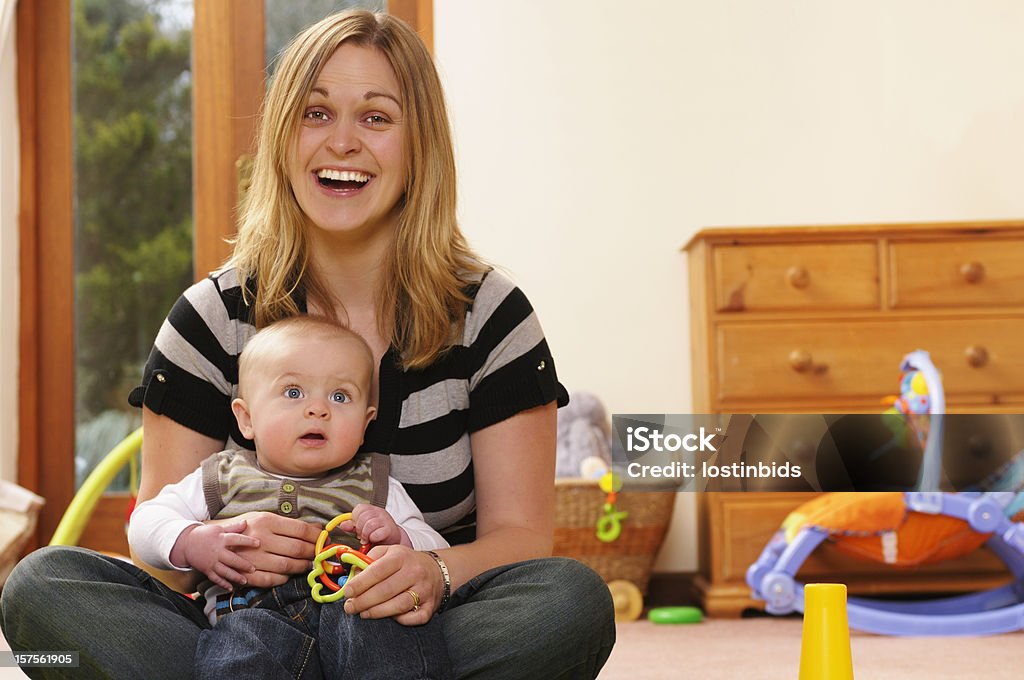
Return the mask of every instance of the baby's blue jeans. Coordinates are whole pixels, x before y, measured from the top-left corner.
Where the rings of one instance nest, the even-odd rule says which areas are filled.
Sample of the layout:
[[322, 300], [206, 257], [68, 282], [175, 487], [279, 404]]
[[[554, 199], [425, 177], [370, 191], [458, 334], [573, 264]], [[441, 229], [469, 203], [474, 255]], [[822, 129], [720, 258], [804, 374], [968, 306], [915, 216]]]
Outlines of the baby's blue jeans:
[[[88, 677], [176, 679], [194, 677], [193, 661], [200, 655], [213, 666], [213, 648], [241, 644], [240, 666], [223, 677], [261, 679], [302, 670], [302, 678], [367, 677], [369, 663], [389, 678], [417, 677], [437, 660], [424, 656], [423, 647], [443, 638], [455, 678], [594, 678], [609, 655], [615, 639], [612, 602], [607, 587], [594, 572], [574, 560], [552, 558], [516, 563], [482, 573], [454, 593], [448, 608], [431, 624], [417, 628], [424, 633], [415, 650], [399, 638], [407, 632], [391, 619], [373, 620], [345, 615], [337, 605], [321, 606], [313, 637], [286, 613], [255, 609], [229, 614], [218, 623], [217, 629], [237, 616], [238, 639], [219, 646], [206, 618], [194, 602], [173, 591], [133, 565], [80, 548], [56, 547], [40, 549], [22, 560], [11, 575], [0, 598], [3, 633], [15, 651], [79, 651], [80, 665], [78, 669], [25, 669], [31, 678]], [[319, 652], [309, 652], [315, 636]]]
[[321, 605], [312, 600], [306, 578], [299, 576], [278, 587], [257, 591], [248, 608], [221, 615], [214, 627], [202, 629], [197, 642], [193, 669], [197, 680], [221, 680], [229, 678], [320, 680], [329, 677], [378, 679], [417, 678], [447, 680], [453, 676], [439, 616], [422, 626], [404, 626], [391, 619], [364, 620], [344, 613], [342, 602]]

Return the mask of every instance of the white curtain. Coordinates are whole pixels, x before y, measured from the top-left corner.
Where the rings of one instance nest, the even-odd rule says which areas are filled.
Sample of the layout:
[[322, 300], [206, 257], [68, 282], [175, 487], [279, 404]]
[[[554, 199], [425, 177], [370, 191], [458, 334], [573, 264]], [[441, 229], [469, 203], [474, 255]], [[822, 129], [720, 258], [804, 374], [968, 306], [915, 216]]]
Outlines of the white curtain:
[[17, 65], [15, 19], [16, 0], [0, 0], [0, 100], [0, 480], [16, 481], [17, 463], [18, 417], [17, 391], [19, 295], [18, 227], [19, 155], [17, 92]]

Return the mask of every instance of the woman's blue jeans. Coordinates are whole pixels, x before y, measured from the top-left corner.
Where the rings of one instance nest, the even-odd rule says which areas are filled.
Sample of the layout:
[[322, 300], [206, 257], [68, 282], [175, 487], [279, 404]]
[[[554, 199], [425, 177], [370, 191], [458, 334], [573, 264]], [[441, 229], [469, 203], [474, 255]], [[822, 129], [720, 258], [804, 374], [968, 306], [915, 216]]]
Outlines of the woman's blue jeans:
[[[257, 609], [231, 613], [218, 623], [218, 629], [237, 615], [237, 636], [226, 629], [213, 631], [200, 608], [133, 565], [78, 548], [44, 548], [27, 556], [12, 573], [0, 598], [3, 632], [15, 651], [79, 651], [80, 666], [76, 669], [24, 669], [32, 677], [190, 678], [197, 655], [204, 656], [200, 668], [216, 666], [218, 653], [230, 654], [233, 663], [252, 663], [220, 677], [297, 677], [300, 670], [303, 678], [368, 677], [364, 659], [371, 659], [383, 677], [423, 677], [430, 660], [411, 647], [393, 620], [370, 620], [344, 615], [340, 607], [321, 606], [317, 625], [319, 653], [313, 654], [308, 633], [291, 618], [296, 613]], [[416, 644], [431, 644], [442, 637], [456, 678], [594, 678], [606, 660], [615, 640], [612, 602], [606, 586], [594, 572], [574, 560], [550, 558], [508, 565], [480, 574], [454, 593], [448, 608], [435, 621], [441, 623], [441, 634], [430, 624], [420, 627], [425, 636]], [[232, 645], [241, 645], [245, 652], [237, 662]]]

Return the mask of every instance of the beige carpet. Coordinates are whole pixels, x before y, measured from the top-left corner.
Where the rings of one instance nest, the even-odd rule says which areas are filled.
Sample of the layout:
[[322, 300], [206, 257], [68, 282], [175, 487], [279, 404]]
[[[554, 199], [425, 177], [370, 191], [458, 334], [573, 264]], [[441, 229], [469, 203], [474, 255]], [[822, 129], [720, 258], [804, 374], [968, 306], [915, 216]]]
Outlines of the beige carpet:
[[[690, 678], [705, 680], [798, 680], [802, 621], [796, 618], [755, 618], [738, 620], [709, 620], [700, 624], [671, 626], [655, 625], [643, 620], [618, 625], [616, 646], [599, 680], [680, 680]], [[926, 680], [939, 679], [1018, 680], [1024, 677], [1024, 633], [972, 638], [894, 638], [851, 632], [851, 643], [855, 677], [859, 680]]]
[[[618, 625], [618, 643], [598, 680], [683, 680], [691, 678], [705, 680], [798, 680], [801, 626], [800, 619], [760, 619], [716, 620], [688, 626], [658, 626], [642, 621]], [[984, 638], [887, 638], [853, 632], [851, 638], [855, 677], [859, 680], [921, 680], [944, 679], [1015, 680], [1024, 677], [1024, 633]], [[27, 677], [16, 668], [0, 668], [0, 680], [16, 680]], [[9, 649], [1, 635], [0, 649]]]

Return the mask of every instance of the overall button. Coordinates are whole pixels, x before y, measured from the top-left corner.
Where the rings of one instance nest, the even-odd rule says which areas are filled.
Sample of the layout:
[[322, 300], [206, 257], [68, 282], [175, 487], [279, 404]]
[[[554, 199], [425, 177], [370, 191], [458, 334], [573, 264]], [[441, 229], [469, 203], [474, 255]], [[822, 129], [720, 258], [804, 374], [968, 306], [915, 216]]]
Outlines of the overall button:
[[282, 487], [283, 491], [287, 493], [291, 493], [295, 491], [295, 485], [289, 482], [285, 482]]
[[280, 505], [280, 509], [282, 513], [287, 514], [292, 512], [293, 506], [291, 502], [285, 501]]

